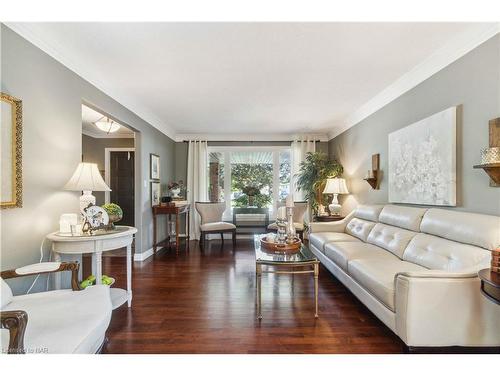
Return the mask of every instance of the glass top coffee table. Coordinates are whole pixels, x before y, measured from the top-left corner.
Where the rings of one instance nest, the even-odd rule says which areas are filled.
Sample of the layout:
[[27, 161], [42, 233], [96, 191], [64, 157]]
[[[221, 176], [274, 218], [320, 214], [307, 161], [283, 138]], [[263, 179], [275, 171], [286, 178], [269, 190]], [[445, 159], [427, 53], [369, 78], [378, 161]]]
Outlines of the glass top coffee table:
[[[315, 318], [318, 318], [318, 289], [319, 261], [306, 245], [302, 244], [301, 248], [298, 252], [294, 253], [275, 252], [262, 248], [260, 240], [266, 234], [254, 235], [254, 242], [256, 262], [257, 311], [258, 319], [262, 319], [261, 308], [261, 279], [263, 273], [292, 274], [312, 274], [314, 278], [315, 312]], [[263, 271], [263, 266], [273, 266], [272, 270], [267, 269]]]

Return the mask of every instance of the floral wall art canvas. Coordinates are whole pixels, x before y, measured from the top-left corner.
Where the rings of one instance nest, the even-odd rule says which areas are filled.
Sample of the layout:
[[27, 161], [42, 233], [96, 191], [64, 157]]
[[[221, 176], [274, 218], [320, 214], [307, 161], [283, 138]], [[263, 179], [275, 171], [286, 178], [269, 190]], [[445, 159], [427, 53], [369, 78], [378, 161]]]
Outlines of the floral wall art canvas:
[[392, 133], [388, 135], [389, 151], [389, 202], [402, 203], [445, 206], [456, 206], [456, 117], [457, 107], [452, 107], [447, 109]]

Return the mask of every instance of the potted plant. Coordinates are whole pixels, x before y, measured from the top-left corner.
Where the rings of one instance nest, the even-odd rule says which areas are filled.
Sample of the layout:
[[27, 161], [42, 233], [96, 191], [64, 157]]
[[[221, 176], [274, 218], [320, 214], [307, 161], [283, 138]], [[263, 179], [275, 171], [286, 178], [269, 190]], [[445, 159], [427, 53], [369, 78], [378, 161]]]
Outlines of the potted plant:
[[109, 229], [114, 229], [115, 226], [114, 223], [120, 221], [123, 217], [123, 212], [120, 206], [114, 203], [107, 203], [109, 204], [105, 204], [101, 207], [108, 213], [109, 219]]
[[325, 186], [326, 179], [340, 176], [343, 172], [343, 167], [337, 160], [329, 160], [328, 155], [322, 152], [308, 152], [305, 158], [300, 164], [299, 171], [296, 175], [297, 179], [297, 189], [304, 192], [305, 198], [308, 202], [314, 214], [317, 214], [318, 208], [322, 203], [325, 198], [322, 192]]
[[254, 206], [254, 197], [260, 194], [260, 189], [254, 186], [247, 186], [242, 189], [242, 192], [247, 195], [248, 199], [248, 206]]

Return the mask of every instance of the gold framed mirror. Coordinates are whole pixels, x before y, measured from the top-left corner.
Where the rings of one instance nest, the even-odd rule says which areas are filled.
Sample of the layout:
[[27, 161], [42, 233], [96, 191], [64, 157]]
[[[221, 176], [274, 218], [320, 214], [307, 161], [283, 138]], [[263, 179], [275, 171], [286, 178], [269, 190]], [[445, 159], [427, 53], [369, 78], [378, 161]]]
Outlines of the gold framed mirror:
[[22, 101], [9, 95], [4, 93], [0, 93], [0, 132], [0, 146], [1, 166], [0, 181], [1, 179], [0, 194], [0, 208], [7, 208], [22, 207]]

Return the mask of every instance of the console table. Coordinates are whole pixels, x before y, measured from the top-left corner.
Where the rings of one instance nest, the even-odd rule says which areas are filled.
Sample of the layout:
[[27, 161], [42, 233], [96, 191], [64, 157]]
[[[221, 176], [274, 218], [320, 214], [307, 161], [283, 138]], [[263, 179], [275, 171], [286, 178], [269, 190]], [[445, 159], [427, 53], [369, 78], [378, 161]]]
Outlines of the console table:
[[[92, 235], [73, 236], [56, 232], [47, 235], [47, 239], [52, 240], [52, 249], [55, 261], [61, 261], [61, 254], [92, 254], [92, 272], [96, 277], [96, 284], [102, 284], [102, 252], [118, 249], [124, 247], [127, 249], [127, 290], [116, 288], [110, 288], [110, 292], [113, 308], [114, 309], [128, 301], [128, 307], [131, 307], [132, 297], [132, 255], [131, 246], [134, 235], [137, 231], [136, 227], [122, 226], [117, 226], [114, 230], [107, 232], [101, 232], [99, 231]], [[56, 289], [61, 289], [61, 273], [55, 274], [55, 285]]]
[[[152, 207], [153, 213], [153, 250], [155, 254], [158, 246], [164, 246], [167, 241], [170, 241], [170, 236], [169, 234], [165, 240], [159, 241], [157, 239], [157, 216], [162, 215], [167, 215], [167, 234], [168, 232], [168, 226], [172, 219], [172, 215], [175, 215], [175, 224], [176, 228], [175, 232], [176, 240], [175, 242], [176, 246], [176, 252], [178, 255], [180, 240], [180, 238], [185, 238], [187, 244], [189, 240], [190, 224], [190, 207], [189, 203], [188, 204], [176, 206], [172, 205], [157, 205]], [[184, 235], [179, 234], [180, 223], [179, 222], [179, 216], [184, 214], [186, 217], [186, 231]]]

